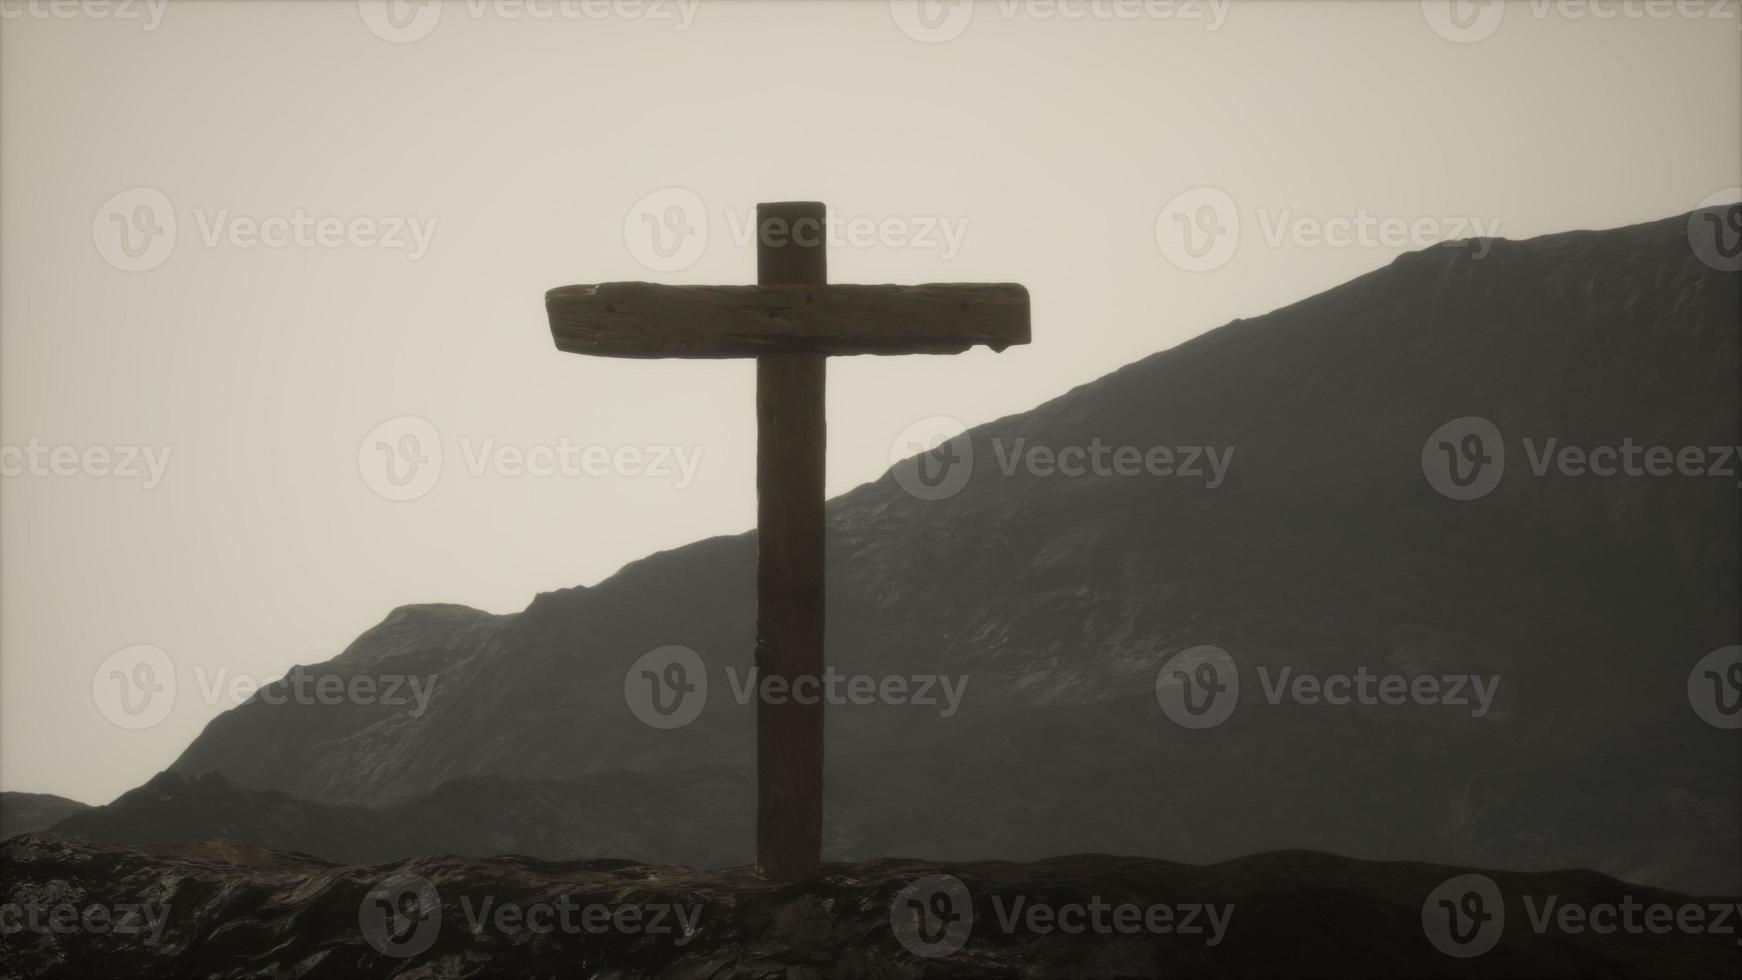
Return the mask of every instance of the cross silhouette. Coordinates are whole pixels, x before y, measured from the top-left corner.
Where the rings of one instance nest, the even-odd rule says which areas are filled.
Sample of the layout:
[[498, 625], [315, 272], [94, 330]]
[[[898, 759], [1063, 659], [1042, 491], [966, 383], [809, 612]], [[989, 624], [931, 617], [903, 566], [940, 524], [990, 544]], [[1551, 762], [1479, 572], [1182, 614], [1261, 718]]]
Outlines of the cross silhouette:
[[[631, 282], [559, 287], [546, 293], [546, 306], [556, 347], [570, 353], [631, 358], [757, 358], [758, 607], [755, 658], [759, 685], [777, 677], [789, 692], [801, 677], [819, 686], [824, 670], [824, 589], [825, 357], [854, 354], [958, 353], [982, 343], [996, 351], [1031, 339], [1028, 291], [1018, 284], [828, 285], [826, 271], [826, 208], [819, 202], [781, 202], [757, 206], [757, 286], [676, 286]], [[787, 881], [812, 876], [819, 871], [822, 839], [823, 703], [819, 696], [807, 704], [789, 696], [777, 704], [757, 699], [757, 867], [764, 877]]]

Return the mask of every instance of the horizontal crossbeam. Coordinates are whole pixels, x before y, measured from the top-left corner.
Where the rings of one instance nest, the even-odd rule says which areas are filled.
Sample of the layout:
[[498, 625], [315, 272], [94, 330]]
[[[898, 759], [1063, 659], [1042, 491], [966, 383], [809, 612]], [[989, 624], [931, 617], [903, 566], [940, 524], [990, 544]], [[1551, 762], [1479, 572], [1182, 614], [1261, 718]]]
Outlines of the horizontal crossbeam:
[[810, 285], [675, 286], [637, 281], [560, 287], [546, 293], [546, 306], [556, 347], [563, 351], [588, 355], [635, 358], [732, 358], [774, 353], [814, 353], [836, 355], [954, 354], [982, 344], [997, 351], [1030, 341], [1029, 295], [1020, 284]]

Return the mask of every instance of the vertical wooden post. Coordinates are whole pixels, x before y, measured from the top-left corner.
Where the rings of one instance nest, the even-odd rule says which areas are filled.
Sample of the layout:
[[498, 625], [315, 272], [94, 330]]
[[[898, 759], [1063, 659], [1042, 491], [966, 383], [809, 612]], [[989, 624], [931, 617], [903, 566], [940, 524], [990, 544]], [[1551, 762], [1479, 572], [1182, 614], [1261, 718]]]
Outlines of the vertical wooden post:
[[[755, 662], [758, 669], [757, 726], [757, 866], [763, 877], [793, 881], [819, 873], [822, 823], [824, 578], [825, 355], [802, 353], [757, 356], [758, 611]], [[757, 206], [758, 283], [765, 284], [826, 284], [825, 207], [820, 202], [784, 202]], [[761, 684], [772, 678], [784, 697], [773, 705], [760, 696]], [[809, 704], [794, 699], [793, 683], [803, 677], [813, 678], [798, 688]]]

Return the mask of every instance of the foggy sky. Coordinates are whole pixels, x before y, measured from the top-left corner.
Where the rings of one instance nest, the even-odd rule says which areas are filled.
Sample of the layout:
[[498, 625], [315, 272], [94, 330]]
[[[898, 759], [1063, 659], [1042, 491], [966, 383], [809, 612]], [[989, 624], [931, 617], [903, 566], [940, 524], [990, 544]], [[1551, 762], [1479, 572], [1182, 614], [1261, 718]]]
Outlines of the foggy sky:
[[[0, 48], [0, 440], [21, 468], [0, 481], [0, 787], [104, 802], [164, 767], [229, 700], [204, 689], [328, 659], [398, 604], [443, 601], [512, 613], [541, 591], [597, 582], [640, 555], [755, 525], [753, 369], [749, 362], [607, 361], [556, 353], [541, 308], [548, 287], [594, 281], [753, 282], [756, 261], [739, 233], [758, 200], [821, 199], [842, 219], [829, 270], [835, 282], [1020, 281], [1033, 293], [1034, 344], [998, 355], [836, 359], [829, 364], [829, 491], [838, 494], [883, 472], [896, 437], [924, 418], [976, 424], [1019, 411], [1239, 316], [1259, 314], [1390, 262], [1400, 227], [1435, 238], [1609, 227], [1682, 213], [1742, 182], [1742, 37], [1735, 17], [1578, 16], [1559, 6], [1515, 4], [1496, 21], [1457, 22], [1417, 3], [1090, 4], [992, 3], [964, 11], [877, 2], [655, 4], [451, 3], [432, 21], [357, 2], [181, 2], [59, 17], [46, 4], [3, 0]], [[142, 731], [116, 727], [97, 709], [92, 677], [114, 652], [141, 643], [164, 649], [175, 665], [179, 693], [167, 718]], [[441, 475], [417, 500], [387, 500], [364, 476], [372, 429], [403, 416], [425, 420], [442, 447]], [[1221, 193], [1239, 215], [1238, 247], [1226, 254], [1170, 255], [1162, 240]], [[116, 253], [116, 235], [157, 193], [177, 226], [167, 255]], [[648, 229], [698, 201], [708, 225], [667, 256], [649, 248]], [[575, 471], [530, 476], [514, 460], [567, 460]], [[94, 475], [132, 447], [140, 476]], [[56, 475], [53, 448], [77, 449], [80, 473]]]

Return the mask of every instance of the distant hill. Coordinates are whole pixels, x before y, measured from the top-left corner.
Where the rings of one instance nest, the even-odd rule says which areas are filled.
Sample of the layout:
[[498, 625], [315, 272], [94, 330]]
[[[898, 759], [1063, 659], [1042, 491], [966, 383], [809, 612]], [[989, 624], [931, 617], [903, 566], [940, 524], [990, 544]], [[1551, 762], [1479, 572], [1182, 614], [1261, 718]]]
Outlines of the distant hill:
[[[1689, 215], [1634, 227], [1429, 248], [1301, 303], [1223, 327], [971, 433], [973, 468], [959, 494], [931, 501], [906, 492], [892, 472], [829, 503], [828, 661], [846, 674], [965, 676], [970, 684], [959, 712], [891, 705], [830, 707], [827, 792], [832, 857], [898, 854], [942, 860], [1017, 858], [1090, 850], [1207, 862], [1280, 847], [1525, 869], [1577, 866], [1690, 891], [1741, 892], [1742, 735], [1704, 723], [1688, 705], [1689, 670], [1707, 652], [1739, 642], [1738, 494], [1735, 477], [1572, 476], [1531, 470], [1544, 445], [1700, 447], [1738, 446], [1742, 274], [1719, 271], [1689, 248]], [[500, 617], [453, 606], [403, 607], [316, 670], [343, 674], [419, 674], [437, 679], [428, 708], [247, 703], [215, 719], [172, 768], [335, 806], [401, 807], [474, 777], [566, 783], [624, 769], [653, 778], [616, 784], [614, 806], [642, 814], [643, 861], [674, 861], [689, 816], [663, 810], [697, 771], [750, 770], [752, 709], [733, 700], [726, 668], [749, 666], [754, 632], [754, 539], [742, 535], [698, 542], [637, 561], [598, 585], [540, 595], [524, 612]], [[1414, 679], [1467, 673], [1500, 679], [1487, 713], [1445, 706], [1265, 704], [1264, 683], [1283, 668], [1320, 677], [1363, 670]], [[1054, 474], [1002, 464], [1018, 447], [1231, 447], [1225, 478]], [[1227, 649], [1239, 664], [1241, 706], [1225, 724], [1198, 732], [1175, 725], [1157, 705], [1156, 676], [1170, 655], [1203, 643]], [[668, 732], [642, 725], [624, 703], [625, 674], [643, 653], [672, 643], [696, 649], [709, 670], [709, 702], [695, 723]], [[1505, 477], [1480, 500], [1448, 500], [1423, 477], [1423, 444], [1444, 423], [1473, 415], [1490, 421], [1505, 438]], [[731, 800], [710, 853], [747, 854], [749, 816], [741, 794]], [[1040, 346], [1073, 330], [1062, 322], [1035, 325]]]
[[51, 794], [9, 792], [0, 792], [0, 841], [30, 831], [47, 829], [65, 818], [88, 808], [86, 804]]
[[533, 781], [494, 777], [461, 777], [406, 803], [382, 809], [313, 803], [280, 792], [240, 788], [215, 771], [192, 777], [166, 771], [106, 806], [86, 809], [53, 825], [53, 833], [87, 840], [158, 847], [221, 840], [307, 854], [331, 861], [371, 865], [434, 853], [481, 857], [515, 853], [559, 859], [631, 858], [638, 854], [660, 853], [673, 863], [710, 866], [744, 863], [748, 858], [741, 845], [752, 800], [750, 786], [735, 769], [691, 774], [680, 783], [649, 774], [608, 773], [567, 781]]

